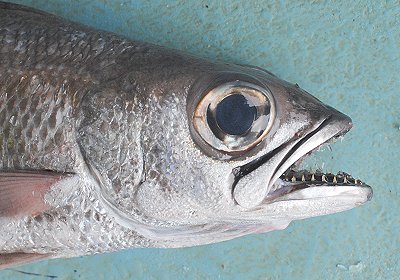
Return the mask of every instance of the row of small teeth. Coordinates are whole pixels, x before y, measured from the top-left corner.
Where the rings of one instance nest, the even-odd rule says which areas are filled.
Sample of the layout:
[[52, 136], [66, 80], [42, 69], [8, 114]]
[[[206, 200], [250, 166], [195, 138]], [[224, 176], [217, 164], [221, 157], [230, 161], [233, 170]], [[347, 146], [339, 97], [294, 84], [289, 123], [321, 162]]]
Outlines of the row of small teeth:
[[326, 174], [318, 172], [312, 173], [307, 171], [301, 172], [290, 171], [285, 173], [280, 178], [294, 183], [297, 182], [320, 182], [338, 184], [342, 184], [361, 185], [364, 183], [359, 180], [355, 179], [350, 175], [346, 173], [340, 172], [336, 175], [330, 173]]

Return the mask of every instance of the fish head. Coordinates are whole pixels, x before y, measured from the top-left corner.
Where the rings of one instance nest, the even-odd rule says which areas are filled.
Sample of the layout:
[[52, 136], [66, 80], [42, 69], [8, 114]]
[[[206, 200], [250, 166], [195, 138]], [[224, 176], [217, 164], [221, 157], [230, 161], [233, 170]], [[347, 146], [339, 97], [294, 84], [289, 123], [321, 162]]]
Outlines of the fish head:
[[[216, 242], [251, 233], [263, 232], [285, 228], [291, 221], [343, 211], [362, 204], [371, 198], [372, 191], [369, 186], [345, 173], [327, 174], [320, 172], [298, 171], [294, 169], [301, 159], [321, 145], [344, 135], [353, 126], [350, 118], [315, 98], [297, 85], [284, 81], [267, 71], [251, 66], [197, 62], [175, 59], [171, 63], [152, 71], [141, 77], [125, 77], [124, 85], [127, 80], [143, 81], [135, 84], [136, 94], [118, 94], [119, 101], [115, 101], [115, 94], [96, 95], [95, 99], [103, 102], [91, 102], [99, 112], [99, 103], [109, 108], [107, 114], [113, 111], [107, 123], [119, 120], [118, 128], [106, 146], [102, 147], [105, 135], [101, 135], [96, 143], [84, 140], [91, 133], [83, 133], [80, 141], [91, 147], [92, 151], [85, 153], [97, 183], [104, 207], [121, 225], [131, 228], [150, 239], [159, 241], [157, 246], [178, 247]], [[98, 156], [99, 152], [93, 152], [95, 146], [102, 150], [116, 149], [115, 155]], [[87, 128], [96, 125], [96, 121], [85, 122], [84, 132], [95, 131]], [[91, 118], [93, 109], [86, 107], [85, 115]], [[145, 88], [142, 95], [136, 93]], [[114, 129], [110, 126], [107, 134]]]
[[189, 124], [192, 138], [202, 152], [215, 160], [212, 170], [218, 170], [218, 166], [228, 162], [227, 173], [220, 174], [213, 184], [225, 188], [225, 195], [229, 192], [233, 205], [225, 214], [226, 220], [233, 220], [237, 223], [257, 225], [249, 228], [258, 232], [284, 227], [291, 221], [301, 219], [344, 211], [362, 204], [371, 199], [373, 191], [370, 187], [346, 173], [340, 172], [336, 175], [319, 171], [313, 172], [305, 170], [296, 171], [296, 166], [300, 165], [304, 158], [325, 143], [331, 143], [345, 134], [352, 128], [352, 121], [348, 116], [325, 104], [295, 84], [284, 81], [267, 71], [253, 66], [238, 66], [234, 70], [216, 73], [204, 78], [192, 87], [187, 105]]

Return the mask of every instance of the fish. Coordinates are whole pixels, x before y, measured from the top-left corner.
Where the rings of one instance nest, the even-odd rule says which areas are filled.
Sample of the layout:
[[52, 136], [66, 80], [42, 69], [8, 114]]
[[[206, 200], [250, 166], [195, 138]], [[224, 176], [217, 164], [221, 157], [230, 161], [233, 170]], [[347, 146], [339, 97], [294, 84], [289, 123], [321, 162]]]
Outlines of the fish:
[[215, 243], [247, 235], [284, 229], [293, 221], [345, 211], [364, 204], [372, 198], [372, 187], [344, 172], [336, 174], [298, 169], [302, 160], [321, 146], [339, 139], [351, 129], [353, 123], [348, 116], [325, 104], [295, 84], [284, 81], [267, 70], [254, 66], [206, 60], [180, 51], [142, 42], [134, 41], [109, 32], [98, 30], [25, 6], [0, 1], [0, 269], [45, 259], [66, 258], [110, 252], [130, 248], [175, 248]]

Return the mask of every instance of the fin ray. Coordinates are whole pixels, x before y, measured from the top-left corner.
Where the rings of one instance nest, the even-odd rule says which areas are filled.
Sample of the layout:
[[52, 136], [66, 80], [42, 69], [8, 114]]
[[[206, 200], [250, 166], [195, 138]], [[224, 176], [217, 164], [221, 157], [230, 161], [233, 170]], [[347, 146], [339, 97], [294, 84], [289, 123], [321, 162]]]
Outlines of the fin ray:
[[44, 195], [49, 191], [52, 186], [70, 174], [47, 171], [21, 171], [0, 171], [0, 217], [9, 217], [21, 215], [34, 215], [46, 211], [48, 208], [44, 200]]
[[12, 267], [25, 264], [36, 261], [42, 260], [51, 257], [51, 255], [50, 254], [28, 253], [20, 252], [16, 252], [14, 253], [0, 253], [0, 269], [3, 269]]

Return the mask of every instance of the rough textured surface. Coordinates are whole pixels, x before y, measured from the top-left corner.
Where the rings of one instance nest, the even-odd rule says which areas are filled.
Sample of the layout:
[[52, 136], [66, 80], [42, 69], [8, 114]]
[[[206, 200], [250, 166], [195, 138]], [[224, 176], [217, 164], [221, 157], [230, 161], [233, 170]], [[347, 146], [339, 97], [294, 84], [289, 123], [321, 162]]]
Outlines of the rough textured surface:
[[[327, 151], [321, 154], [327, 168], [346, 170], [358, 177], [365, 178], [375, 189], [374, 200], [365, 207], [343, 214], [295, 223], [286, 231], [248, 237], [220, 244], [197, 248], [174, 250], [133, 250], [121, 253], [82, 259], [45, 262], [20, 269], [43, 274], [57, 275], [58, 279], [89, 278], [117, 279], [130, 277], [139, 278], [254, 278], [281, 279], [296, 278], [319, 279], [323, 278], [338, 279], [356, 278], [395, 279], [400, 273], [399, 258], [400, 250], [398, 205], [400, 189], [395, 175], [399, 161], [400, 127], [399, 111], [400, 101], [398, 96], [400, 63], [399, 7], [395, 4], [364, 1], [340, 4], [273, 2], [265, 1], [223, 4], [193, 1], [156, 2], [96, 1], [51, 2], [43, 1], [19, 1], [96, 27], [110, 30], [138, 39], [190, 51], [209, 58], [217, 57], [228, 61], [259, 65], [292, 82], [297, 82], [324, 101], [350, 114], [356, 126], [343, 143], [334, 145], [334, 153]], [[0, 276], [16, 278], [21, 274], [11, 271], [1, 271]]]

